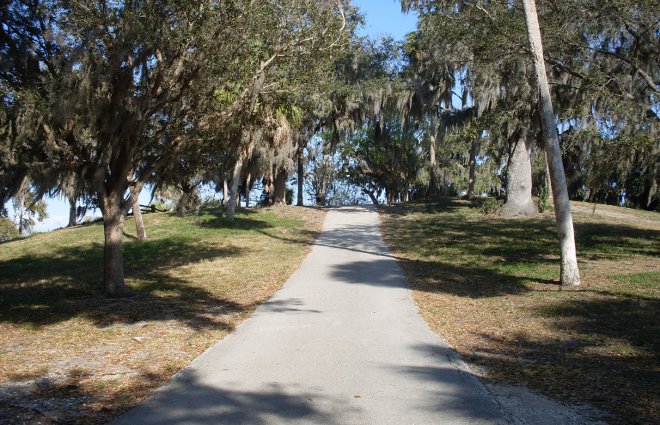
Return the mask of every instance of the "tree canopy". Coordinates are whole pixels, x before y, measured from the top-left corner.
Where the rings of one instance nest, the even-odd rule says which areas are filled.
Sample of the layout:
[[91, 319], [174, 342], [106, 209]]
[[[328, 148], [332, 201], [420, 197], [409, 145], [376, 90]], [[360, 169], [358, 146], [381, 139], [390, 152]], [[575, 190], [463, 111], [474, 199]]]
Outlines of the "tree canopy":
[[[24, 211], [40, 209], [38, 202], [46, 193], [66, 195], [74, 209], [79, 198], [101, 207], [105, 231], [105, 288], [111, 296], [127, 295], [123, 279], [122, 244], [124, 219], [144, 186], [176, 188], [182, 195], [182, 214], [199, 184], [207, 183], [226, 188], [227, 217], [232, 218], [241, 194], [260, 180], [268, 203], [284, 203], [288, 178], [296, 169], [300, 204], [306, 175], [317, 204], [330, 203], [328, 193], [344, 185], [378, 204], [449, 195], [491, 195], [506, 200], [501, 214], [534, 214], [538, 210], [532, 196], [551, 192], [546, 170], [537, 82], [522, 1], [402, 0], [402, 8], [419, 13], [418, 27], [401, 42], [389, 39], [372, 40], [356, 35], [363, 18], [349, 0], [246, 0], [187, 2], [148, 0], [117, 2], [82, 0], [9, 0], [0, 9], [0, 206], [12, 199]], [[616, 203], [656, 210], [660, 208], [660, 139], [658, 135], [659, 21], [656, 2], [572, 0], [539, 2], [538, 12], [552, 104], [570, 199]]]

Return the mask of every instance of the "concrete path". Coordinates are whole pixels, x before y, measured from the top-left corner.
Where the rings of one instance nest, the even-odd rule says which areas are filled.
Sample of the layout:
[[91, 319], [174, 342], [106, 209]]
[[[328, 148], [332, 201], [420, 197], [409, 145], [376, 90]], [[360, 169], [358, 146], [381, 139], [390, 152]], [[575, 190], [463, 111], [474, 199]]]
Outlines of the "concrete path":
[[234, 332], [198, 358], [144, 404], [119, 417], [115, 424], [411, 424], [495, 424], [506, 423], [498, 407], [482, 385], [466, 368], [454, 352], [430, 330], [419, 315], [401, 270], [381, 240], [378, 213], [367, 207], [346, 207], [328, 212], [322, 235], [300, 268], [277, 294]]

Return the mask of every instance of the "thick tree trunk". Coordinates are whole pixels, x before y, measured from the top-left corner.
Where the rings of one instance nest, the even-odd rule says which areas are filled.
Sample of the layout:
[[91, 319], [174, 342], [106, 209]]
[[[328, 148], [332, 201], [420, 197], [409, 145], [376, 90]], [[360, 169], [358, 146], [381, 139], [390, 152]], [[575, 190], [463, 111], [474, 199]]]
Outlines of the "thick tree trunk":
[[303, 151], [301, 150], [298, 155], [297, 168], [297, 206], [304, 206], [303, 199], [303, 195], [304, 173], [304, 162]]
[[69, 205], [70, 203], [69, 215], [69, 219], [67, 227], [73, 227], [77, 225], [77, 204], [76, 206], [77, 201], [75, 197], [68, 197]]
[[561, 155], [556, 125], [544, 63], [542, 43], [535, 2], [534, 0], [523, 0], [528, 32], [539, 90], [541, 114], [544, 134], [546, 140], [545, 147], [550, 166], [555, 212], [559, 236], [561, 260], [561, 281], [562, 285], [576, 286], [580, 284], [580, 280], [574, 236], [574, 231], [566, 180]]
[[479, 142], [480, 141], [476, 140], [471, 143], [469, 161], [468, 165], [469, 167], [467, 199], [474, 197], [475, 186], [476, 182], [476, 155], [478, 148]]
[[135, 221], [137, 238], [140, 240], [147, 240], [147, 236], [139, 203], [138, 197], [136, 196], [132, 206], [132, 209]]
[[522, 131], [512, 149], [509, 159], [507, 178], [507, 201], [503, 207], [499, 210], [498, 214], [505, 217], [526, 216], [532, 216], [538, 213], [538, 208], [532, 198], [532, 182], [531, 149], [533, 142], [533, 138], [529, 137], [526, 131]]
[[183, 217], [188, 213], [189, 209], [190, 199], [191, 193], [184, 188], [176, 206], [175, 211], [177, 215]]
[[273, 199], [273, 203], [276, 205], [286, 205], [286, 181], [288, 177], [288, 173], [283, 169], [278, 169], [274, 180]]
[[102, 198], [102, 211], [104, 223], [104, 235], [105, 239], [104, 248], [104, 285], [107, 295], [111, 297], [125, 297], [131, 294], [125, 284], [124, 277], [123, 250], [123, 237], [125, 214], [121, 207], [122, 201], [121, 195], [111, 194]]

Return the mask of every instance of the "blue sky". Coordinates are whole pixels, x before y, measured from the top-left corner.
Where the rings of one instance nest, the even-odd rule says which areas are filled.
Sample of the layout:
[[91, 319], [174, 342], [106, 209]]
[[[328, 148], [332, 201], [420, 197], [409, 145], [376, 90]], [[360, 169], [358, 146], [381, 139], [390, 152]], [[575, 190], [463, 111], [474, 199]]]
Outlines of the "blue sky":
[[365, 16], [366, 20], [366, 26], [363, 31], [364, 34], [374, 37], [380, 35], [389, 35], [398, 40], [403, 40], [405, 34], [416, 29], [417, 16], [413, 14], [403, 14], [401, 11], [401, 5], [399, 0], [353, 0], [353, 4], [359, 8]]
[[[375, 37], [383, 35], [388, 35], [398, 40], [403, 40], [406, 33], [416, 30], [417, 17], [413, 14], [402, 14], [400, 0], [353, 0], [353, 4], [358, 7], [365, 18], [366, 24], [359, 34]], [[68, 219], [68, 203], [62, 199], [51, 199], [46, 199], [49, 218], [35, 226], [35, 231], [46, 231], [66, 226]], [[146, 189], [140, 196], [140, 203], [146, 204], [150, 200]], [[97, 211], [97, 216], [101, 213]]]

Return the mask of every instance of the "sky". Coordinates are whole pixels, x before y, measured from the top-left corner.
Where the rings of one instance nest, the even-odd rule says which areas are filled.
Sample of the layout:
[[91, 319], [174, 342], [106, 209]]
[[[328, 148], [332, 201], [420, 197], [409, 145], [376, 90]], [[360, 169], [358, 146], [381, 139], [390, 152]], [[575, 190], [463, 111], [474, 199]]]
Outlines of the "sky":
[[[365, 18], [365, 27], [360, 30], [359, 34], [375, 38], [379, 36], [388, 35], [401, 42], [406, 34], [416, 29], [417, 16], [413, 14], [402, 14], [400, 0], [353, 0], [353, 4], [358, 7]], [[68, 202], [59, 198], [47, 198], [47, 211], [49, 218], [35, 225], [34, 231], [41, 232], [67, 226], [68, 220]], [[146, 205], [149, 201], [149, 193], [145, 188], [140, 197], [140, 203]], [[95, 217], [100, 216], [100, 212], [96, 211]]]
[[401, 11], [401, 5], [399, 0], [353, 0], [353, 4], [359, 8], [365, 16], [366, 24], [366, 28], [363, 29], [362, 33], [369, 36], [374, 37], [381, 35], [389, 35], [398, 40], [403, 40], [406, 33], [416, 30], [417, 15], [413, 14], [403, 14]]

